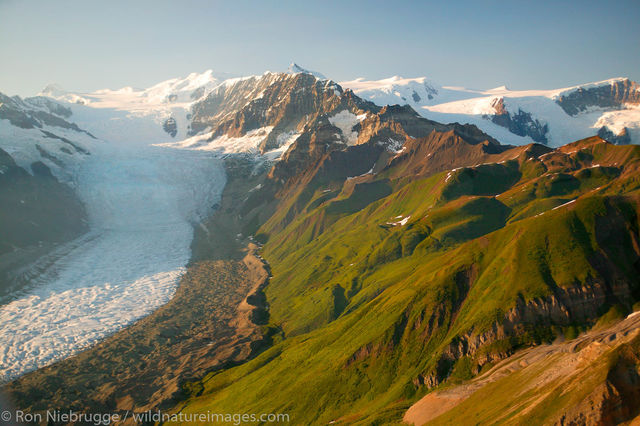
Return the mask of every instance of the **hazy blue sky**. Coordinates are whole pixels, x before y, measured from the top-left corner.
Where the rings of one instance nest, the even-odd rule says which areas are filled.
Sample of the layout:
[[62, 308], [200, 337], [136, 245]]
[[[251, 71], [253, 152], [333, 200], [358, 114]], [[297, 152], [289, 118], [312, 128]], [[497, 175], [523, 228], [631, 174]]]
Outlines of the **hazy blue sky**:
[[81, 91], [126, 86], [145, 87], [163, 80], [209, 69], [243, 75], [284, 70], [292, 60], [338, 81], [359, 77], [382, 78], [393, 75], [429, 77], [440, 83], [478, 88], [489, 88], [504, 84], [512, 88], [552, 88], [620, 76], [640, 80], [640, 1], [440, 1], [272, 1], [88, 1], [52, 1], [0, 0], [0, 91], [10, 94], [32, 95], [52, 81], [66, 88]]

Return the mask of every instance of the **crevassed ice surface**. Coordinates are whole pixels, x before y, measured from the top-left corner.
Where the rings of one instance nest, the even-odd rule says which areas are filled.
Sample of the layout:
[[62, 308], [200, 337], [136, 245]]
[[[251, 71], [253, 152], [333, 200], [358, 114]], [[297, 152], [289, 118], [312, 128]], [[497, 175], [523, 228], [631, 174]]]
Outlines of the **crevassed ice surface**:
[[219, 198], [226, 178], [220, 161], [210, 152], [171, 149], [144, 145], [110, 144], [100, 142], [92, 150], [92, 155], [78, 168], [76, 176], [78, 191], [87, 208], [91, 229], [90, 233], [56, 251], [55, 260], [39, 277], [26, 294], [0, 308], [0, 380], [5, 381], [73, 354], [145, 315], [168, 301], [172, 296], [191, 254], [190, 249], [193, 233], [193, 225], [208, 213]]

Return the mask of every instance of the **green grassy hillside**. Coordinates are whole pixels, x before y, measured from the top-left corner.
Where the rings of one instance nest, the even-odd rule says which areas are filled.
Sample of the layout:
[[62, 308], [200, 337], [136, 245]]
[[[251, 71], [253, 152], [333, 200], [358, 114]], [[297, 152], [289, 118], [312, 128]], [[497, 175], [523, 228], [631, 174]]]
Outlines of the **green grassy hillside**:
[[[431, 389], [469, 378], [522, 347], [553, 340], [573, 327], [589, 327], [614, 304], [628, 310], [640, 296], [640, 242], [638, 212], [640, 208], [640, 146], [613, 146], [595, 137], [555, 150], [522, 147], [479, 152], [478, 144], [470, 144], [469, 164], [446, 170], [429, 163], [416, 148], [393, 160], [380, 172], [349, 179], [327, 179], [324, 186], [302, 188], [310, 193], [297, 199], [296, 214], [290, 214], [291, 198], [283, 200], [273, 216], [257, 231], [266, 241], [262, 253], [274, 273], [266, 290], [274, 345], [251, 362], [207, 376], [195, 388], [202, 389], [178, 407], [184, 412], [288, 412], [294, 424], [325, 424], [332, 421], [368, 424], [400, 421], [405, 409]], [[409, 165], [420, 163], [421, 172], [412, 178], [405, 173]], [[464, 138], [452, 145], [459, 154]]]

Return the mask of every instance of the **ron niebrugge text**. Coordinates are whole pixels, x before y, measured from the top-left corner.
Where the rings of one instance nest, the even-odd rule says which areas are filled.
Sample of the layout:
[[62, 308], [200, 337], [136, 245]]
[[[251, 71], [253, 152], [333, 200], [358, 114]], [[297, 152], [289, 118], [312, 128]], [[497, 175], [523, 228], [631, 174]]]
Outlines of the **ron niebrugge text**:
[[0, 416], [3, 422], [40, 423], [44, 421], [59, 423], [88, 423], [98, 426], [109, 425], [120, 421], [133, 420], [138, 423], [157, 422], [171, 422], [184, 423], [197, 422], [220, 423], [230, 423], [237, 425], [244, 423], [281, 423], [291, 421], [288, 414], [265, 413], [261, 414], [237, 413], [213, 413], [209, 412], [203, 413], [163, 413], [159, 411], [148, 411], [140, 413], [127, 412], [123, 414], [115, 413], [90, 413], [56, 410], [49, 410], [44, 413], [29, 413], [18, 410], [14, 411], [3, 411]]

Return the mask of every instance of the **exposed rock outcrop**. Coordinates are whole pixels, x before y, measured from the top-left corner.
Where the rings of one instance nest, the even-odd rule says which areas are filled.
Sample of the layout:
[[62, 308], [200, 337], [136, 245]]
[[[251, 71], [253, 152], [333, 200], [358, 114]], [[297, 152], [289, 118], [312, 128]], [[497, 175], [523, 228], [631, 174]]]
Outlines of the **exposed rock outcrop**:
[[420, 376], [413, 381], [428, 388], [435, 387], [447, 379], [456, 360], [465, 357], [474, 358], [476, 365], [473, 371], [476, 373], [486, 364], [498, 361], [511, 355], [514, 348], [511, 344], [491, 347], [493, 343], [515, 339], [529, 333], [537, 327], [548, 328], [552, 326], [561, 327], [578, 323], [583, 324], [593, 323], [608, 302], [625, 303], [637, 289], [628, 283], [621, 283], [612, 289], [600, 283], [595, 283], [578, 287], [563, 288], [557, 287], [553, 295], [525, 302], [521, 299], [505, 315], [504, 320], [494, 323], [489, 330], [479, 333], [471, 331], [455, 339], [444, 348], [437, 369]]
[[613, 80], [607, 84], [584, 88], [580, 87], [566, 94], [560, 95], [556, 100], [557, 104], [561, 106], [566, 113], [573, 116], [592, 107], [620, 109], [626, 104], [636, 105], [640, 104], [640, 86], [636, 82], [626, 79]]
[[496, 98], [492, 103], [492, 107], [494, 107], [496, 112], [490, 117], [492, 122], [506, 128], [511, 132], [519, 136], [528, 136], [536, 142], [547, 144], [548, 142], [547, 136], [548, 130], [548, 125], [533, 118], [531, 113], [518, 109], [517, 113], [510, 113], [505, 107], [503, 98]]
[[610, 129], [605, 125], [598, 130], [597, 135], [611, 143], [620, 145], [627, 144], [631, 143], [631, 139], [627, 128], [625, 127], [617, 134]]
[[176, 120], [172, 117], [170, 117], [164, 121], [163, 126], [163, 130], [170, 135], [170, 136], [175, 137], [177, 133], [177, 125]]
[[525, 424], [533, 421], [545, 424], [566, 425], [613, 425], [628, 422], [640, 414], [640, 406], [636, 403], [640, 397], [640, 359], [637, 352], [640, 341], [639, 317], [635, 315], [604, 329], [592, 330], [571, 341], [560, 341], [523, 350], [501, 361], [478, 377], [470, 381], [431, 392], [410, 407], [403, 419], [407, 423], [421, 425], [434, 421], [439, 424], [447, 424], [454, 420], [465, 424], [471, 419], [479, 424], [487, 422]]

